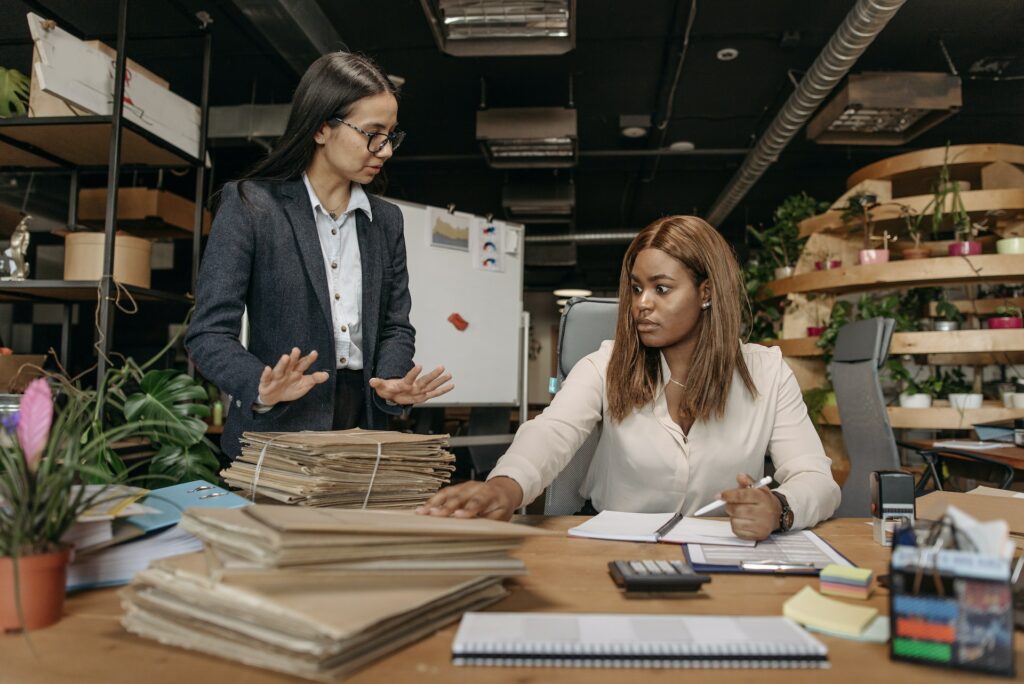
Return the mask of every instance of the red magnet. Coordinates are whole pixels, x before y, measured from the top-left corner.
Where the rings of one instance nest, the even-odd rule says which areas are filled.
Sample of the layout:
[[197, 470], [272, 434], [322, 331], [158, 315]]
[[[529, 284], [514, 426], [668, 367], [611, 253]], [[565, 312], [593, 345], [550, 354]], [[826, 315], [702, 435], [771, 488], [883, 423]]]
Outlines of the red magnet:
[[452, 313], [447, 319], [458, 331], [463, 331], [467, 328], [469, 324], [466, 320], [462, 318], [460, 314], [456, 313]]

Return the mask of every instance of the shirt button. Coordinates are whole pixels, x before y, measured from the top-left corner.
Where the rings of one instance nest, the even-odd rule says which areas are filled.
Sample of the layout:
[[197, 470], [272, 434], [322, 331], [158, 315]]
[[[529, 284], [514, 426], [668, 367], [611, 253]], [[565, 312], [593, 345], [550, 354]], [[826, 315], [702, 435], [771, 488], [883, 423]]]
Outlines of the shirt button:
[[341, 299], [341, 297], [340, 293], [335, 293], [334, 297], [336, 301]]
[[332, 261], [331, 263], [331, 267], [332, 269], [336, 269], [337, 267], [337, 263], [336, 261]]
[[339, 326], [342, 333], [348, 332], [347, 331], [347, 326], [345, 325]]
[[346, 364], [347, 363], [347, 359], [346, 357], [342, 357], [340, 360], [341, 365], [342, 364]]
[[236, 407], [241, 407], [241, 402], [240, 400], [236, 400]]
[[331, 232], [332, 235], [337, 235], [337, 229], [332, 229]]

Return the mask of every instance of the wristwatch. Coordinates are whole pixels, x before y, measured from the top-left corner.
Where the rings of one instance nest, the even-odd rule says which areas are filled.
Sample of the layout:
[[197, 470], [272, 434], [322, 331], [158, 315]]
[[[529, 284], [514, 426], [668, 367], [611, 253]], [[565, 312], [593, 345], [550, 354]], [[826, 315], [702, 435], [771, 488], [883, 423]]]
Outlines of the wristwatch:
[[785, 496], [777, 491], [770, 492], [779, 500], [781, 507], [778, 526], [775, 532], [787, 532], [792, 528], [794, 521], [794, 514]]

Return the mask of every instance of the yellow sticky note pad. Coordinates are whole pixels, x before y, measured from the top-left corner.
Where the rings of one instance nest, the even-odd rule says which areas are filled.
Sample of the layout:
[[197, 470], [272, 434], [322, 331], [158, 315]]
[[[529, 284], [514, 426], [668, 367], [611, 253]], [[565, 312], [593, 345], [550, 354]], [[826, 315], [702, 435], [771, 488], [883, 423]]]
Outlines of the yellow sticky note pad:
[[786, 601], [783, 606], [783, 615], [807, 626], [820, 629], [853, 636], [860, 635], [878, 613], [877, 609], [868, 607], [856, 606], [822, 596], [810, 586], [805, 586], [802, 590]]
[[834, 579], [865, 584], [870, 582], [872, 575], [872, 571], [868, 569], [831, 564], [822, 569], [820, 575], [822, 579]]

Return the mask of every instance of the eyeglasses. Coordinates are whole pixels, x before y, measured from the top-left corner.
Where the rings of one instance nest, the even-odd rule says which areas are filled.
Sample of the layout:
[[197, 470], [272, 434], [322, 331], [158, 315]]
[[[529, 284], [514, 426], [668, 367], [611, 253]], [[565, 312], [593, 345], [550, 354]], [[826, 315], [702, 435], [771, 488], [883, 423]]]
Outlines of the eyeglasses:
[[367, 137], [367, 148], [370, 153], [376, 154], [383, 150], [386, 145], [390, 142], [393, 152], [397, 150], [406, 137], [406, 132], [398, 130], [396, 130], [391, 133], [369, 133], [356, 126], [345, 121], [339, 117], [332, 117], [330, 121], [338, 122], [350, 128]]

